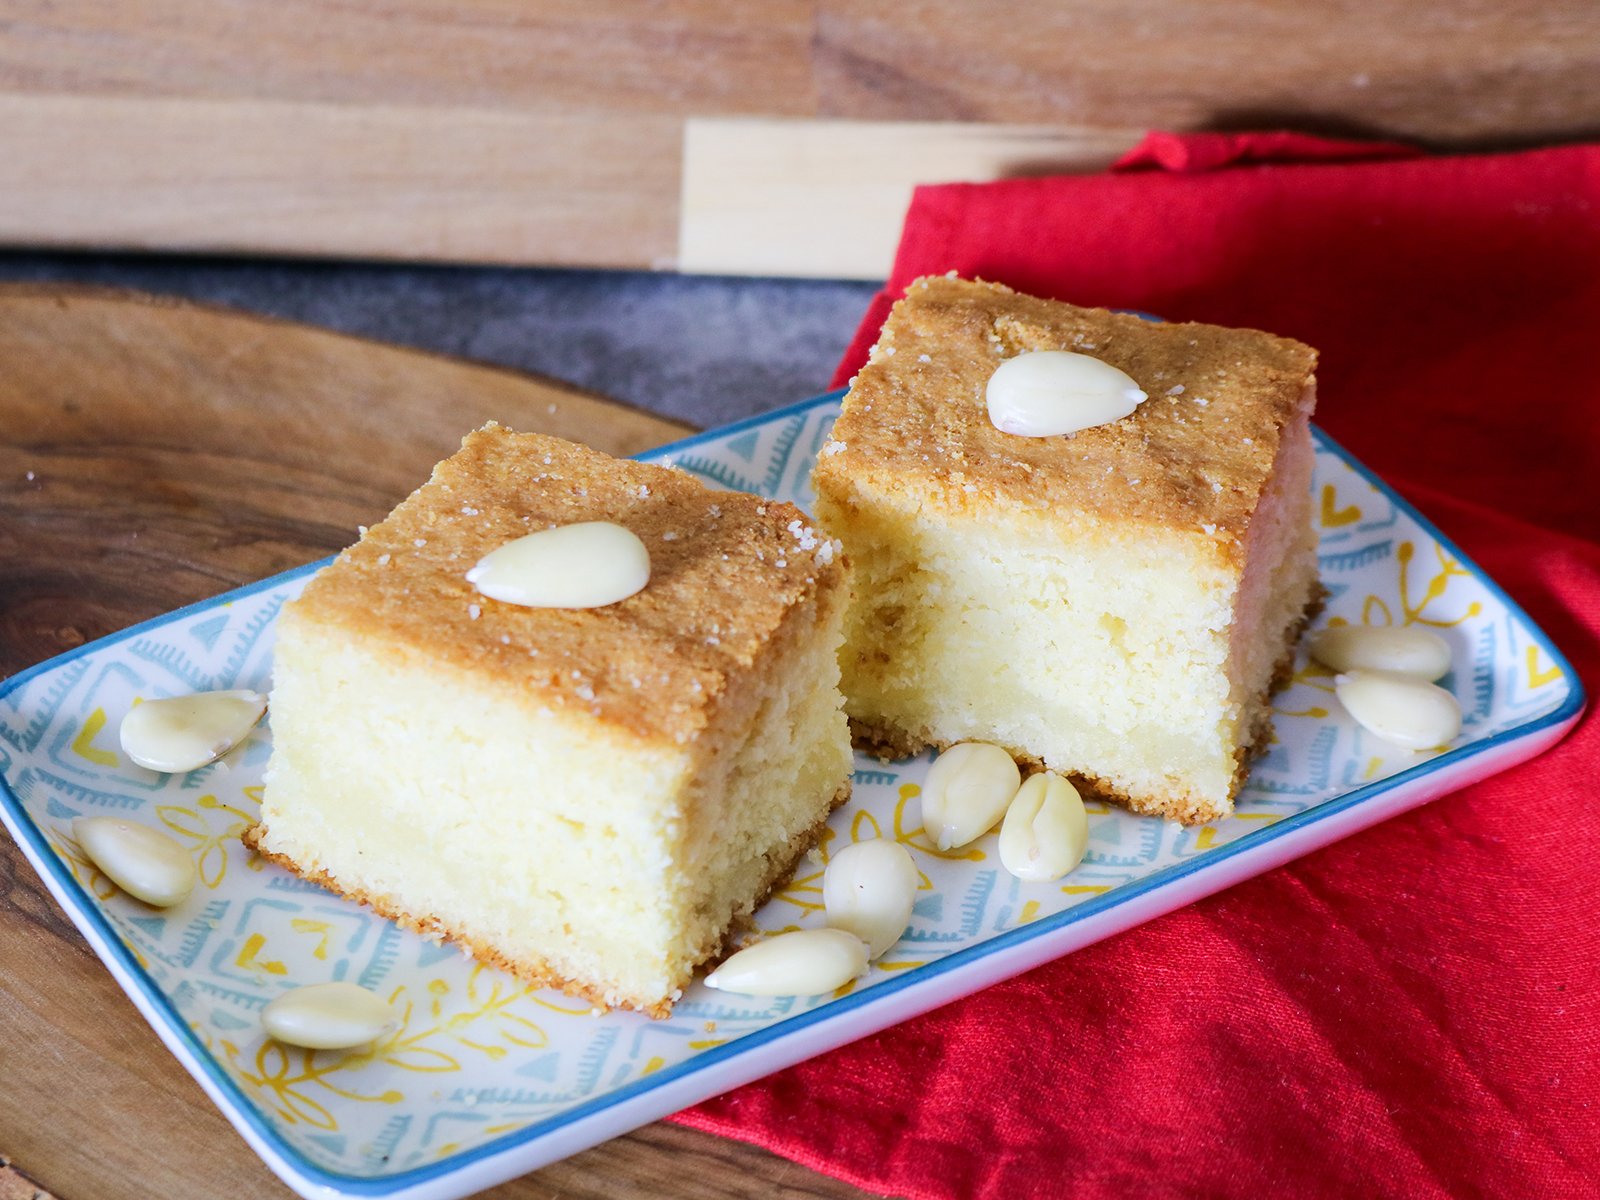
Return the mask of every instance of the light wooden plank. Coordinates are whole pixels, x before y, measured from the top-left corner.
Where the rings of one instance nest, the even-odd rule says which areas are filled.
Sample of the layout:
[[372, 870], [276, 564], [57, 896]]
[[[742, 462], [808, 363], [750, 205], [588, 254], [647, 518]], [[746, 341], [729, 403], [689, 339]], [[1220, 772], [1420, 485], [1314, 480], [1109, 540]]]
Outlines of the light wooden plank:
[[151, 99], [32, 95], [0, 92], [0, 241], [17, 245], [319, 255], [433, 261], [578, 264], [607, 267], [670, 266], [675, 250], [681, 123], [676, 117], [596, 112], [570, 114], [254, 101]]
[[57, 1200], [53, 1196], [0, 1154], [0, 1200]]
[[988, 180], [1101, 169], [1139, 140], [1141, 130], [961, 123], [698, 119], [687, 123], [677, 265], [687, 272], [881, 280], [888, 275], [911, 190], [919, 183]]
[[[646, 0], [230, 0], [13, 0], [0, 18], [0, 244], [649, 268], [674, 263], [685, 118], [820, 118], [1069, 130], [1115, 145], [1128, 130], [1269, 127], [1402, 137], [1441, 147], [1525, 144], [1594, 134], [1593, 81], [1600, 76], [1600, 7], [1577, 0], [1351, 0], [1334, 6], [1275, 0], [1221, 6], [1201, 0], [1091, 0], [1044, 7], [1021, 0], [755, 0], [736, 6], [701, 0], [665, 5]], [[731, 178], [728, 211], [691, 190], [697, 208], [717, 214], [729, 238], [687, 213], [697, 269], [872, 276], [882, 273], [882, 224], [902, 203], [898, 171], [923, 179], [990, 178], [982, 155], [908, 167], [905, 157], [931, 148], [913, 128], [899, 148], [811, 147], [833, 174], [777, 222], [751, 231], [754, 210], [730, 202], [801, 177], [781, 158], [798, 147], [756, 145], [747, 171]], [[779, 254], [789, 230], [838, 222], [839, 234], [801, 240], [806, 253]], [[879, 229], [854, 249], [855, 228], [870, 216]], [[1092, 167], [1108, 156], [1089, 147], [1077, 161]]]
[[137, 0], [8, 0], [0, 17], [0, 91], [127, 98], [257, 99], [556, 113], [670, 114], [715, 113], [811, 114], [816, 109], [809, 59], [817, 9], [814, 0], [672, 0], [339, 0]]
[[[623, 455], [678, 438], [686, 427], [546, 380], [239, 313], [94, 289], [17, 285], [0, 287], [0, 560], [5, 563], [5, 620], [0, 623], [0, 676], [135, 621], [324, 555], [354, 540], [356, 523], [372, 523], [414, 488], [466, 430], [492, 417], [519, 429], [556, 433]], [[0, 1200], [33, 1196], [33, 1180], [65, 1200], [268, 1200], [288, 1196], [129, 1003], [5, 833], [0, 835]], [[705, 1196], [843, 1200], [862, 1193], [749, 1146], [657, 1124], [485, 1193], [499, 1200], [698, 1200]]]
[[1499, 145], [1595, 136], [1595, 81], [1600, 78], [1600, 7], [1585, 0], [1346, 0], [1333, 4], [1288, 0], [1074, 0], [1069, 4], [1041, 4], [1025, 0], [821, 0], [813, 60], [821, 116], [1182, 129], [1292, 128], [1349, 135], [1398, 137], [1438, 147]]

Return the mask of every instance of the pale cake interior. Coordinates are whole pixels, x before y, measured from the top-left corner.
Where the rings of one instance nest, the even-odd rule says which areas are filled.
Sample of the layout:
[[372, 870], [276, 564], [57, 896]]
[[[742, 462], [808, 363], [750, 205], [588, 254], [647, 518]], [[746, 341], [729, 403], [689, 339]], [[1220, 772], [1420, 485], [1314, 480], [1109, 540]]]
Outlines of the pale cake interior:
[[748, 715], [742, 722], [718, 722], [700, 747], [686, 797], [687, 820], [678, 863], [690, 957], [699, 962], [719, 950], [731, 922], [736, 925], [790, 873], [799, 856], [814, 845], [821, 832], [818, 814], [845, 800], [854, 763], [840, 688], [838, 647], [842, 644], [845, 597], [841, 588], [818, 617], [812, 602], [799, 607], [774, 652], [772, 668], [734, 683], [725, 705]]
[[898, 752], [974, 739], [1000, 743], [1021, 758], [1072, 774], [1096, 792], [1140, 810], [1194, 823], [1223, 815], [1250, 752], [1268, 728], [1268, 692], [1289, 639], [1312, 601], [1316, 587], [1315, 539], [1309, 513], [1311, 448], [1305, 415], [1283, 433], [1278, 472], [1252, 527], [1242, 571], [1204, 535], [1103, 521], [1067, 530], [1037, 514], [963, 514], [902, 493], [819, 498], [819, 521], [846, 541], [854, 565], [856, 598], [847, 621], [843, 679], [848, 712], [879, 746]]
[[[817, 838], [829, 810], [847, 796], [852, 760], [837, 663], [848, 578], [835, 549], [793, 505], [710, 489], [682, 471], [614, 459], [580, 445], [492, 426], [471, 433], [423, 486], [315, 577], [279, 617], [271, 709], [274, 743], [260, 819], [246, 839], [274, 860], [417, 929], [457, 939], [481, 959], [601, 1003], [665, 1014], [692, 974]], [[597, 519], [623, 524], [648, 546], [651, 582], [628, 599], [594, 609], [526, 608], [479, 595], [464, 576], [485, 554], [530, 531]]]
[[842, 604], [818, 614], [815, 602], [796, 607], [767, 670], [749, 675], [725, 697], [706, 732], [690, 748], [641, 743], [620, 731], [536, 706], [495, 683], [397, 654], [315, 622], [286, 619], [276, 652], [272, 718], [276, 747], [263, 806], [258, 848], [414, 927], [446, 934], [530, 980], [565, 986], [599, 1003], [663, 1013], [687, 984], [696, 965], [719, 949], [736, 919], [749, 913], [813, 842], [822, 816], [842, 798], [851, 758], [836, 682]]
[[[1033, 297], [953, 275], [916, 280], [897, 304], [845, 400], [814, 473], [819, 521], [845, 545], [856, 569], [842, 673], [848, 709], [860, 743], [882, 752], [906, 753], [965, 740], [996, 741], [1022, 761], [1067, 773], [1101, 797], [1189, 823], [1228, 814], [1252, 753], [1270, 738], [1270, 690], [1291, 665], [1294, 637], [1320, 598], [1310, 506], [1315, 352], [1298, 342], [1253, 330], [1147, 320]], [[985, 410], [986, 383], [1004, 359], [1037, 350], [1070, 350], [1097, 358], [1129, 374], [1148, 397], [1129, 416], [1059, 437], [1022, 437], [997, 430]]]

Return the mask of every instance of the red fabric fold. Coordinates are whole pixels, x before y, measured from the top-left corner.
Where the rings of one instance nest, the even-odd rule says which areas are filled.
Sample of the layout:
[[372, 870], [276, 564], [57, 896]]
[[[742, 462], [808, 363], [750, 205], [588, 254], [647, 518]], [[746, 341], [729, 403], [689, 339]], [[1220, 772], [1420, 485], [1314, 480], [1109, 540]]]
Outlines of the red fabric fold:
[[1403, 143], [1329, 139], [1284, 131], [1232, 133], [1201, 133], [1179, 134], [1154, 130], [1112, 165], [1113, 172], [1153, 167], [1175, 172], [1197, 172], [1246, 163], [1274, 163], [1281, 164], [1407, 158], [1422, 155], [1421, 149]]
[[[1600, 773], [1600, 734], [1592, 717], [1545, 756], [1224, 893], [962, 1001], [681, 1114], [683, 1122], [757, 1143], [873, 1190], [926, 1198], [1046, 1196], [1600, 1196]], [[916, 276], [952, 270], [1073, 302], [1275, 330], [1321, 349], [1319, 423], [1413, 500], [1520, 601], [1571, 658], [1592, 695], [1600, 670], [1600, 146], [1461, 158], [1352, 157], [1336, 144], [1325, 162], [1294, 138], [1294, 165], [1238, 166], [1192, 174], [1163, 171], [922, 188], [915, 195], [892, 277], [841, 367], [842, 379], [862, 360], [891, 301]], [[1238, 163], [1238, 144], [1223, 156], [1193, 137], [1184, 163]]]

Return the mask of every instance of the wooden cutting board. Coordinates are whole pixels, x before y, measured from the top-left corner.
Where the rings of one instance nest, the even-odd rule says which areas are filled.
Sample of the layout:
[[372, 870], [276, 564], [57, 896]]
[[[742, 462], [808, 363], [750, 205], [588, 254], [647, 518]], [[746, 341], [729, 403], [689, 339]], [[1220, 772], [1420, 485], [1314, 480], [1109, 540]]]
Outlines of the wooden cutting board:
[[[270, 320], [134, 295], [44, 286], [10, 286], [0, 296], [0, 677], [138, 621], [323, 556], [354, 541], [356, 525], [375, 522], [420, 482], [467, 430], [487, 420], [574, 438], [621, 455], [682, 436], [683, 426], [548, 381]], [[6, 1160], [61, 1200], [204, 1200], [288, 1195], [155, 1036], [86, 945], [9, 838], [0, 833], [0, 1197], [34, 1194]], [[668, 1125], [655, 1125], [492, 1191], [501, 1200], [612, 1197], [853, 1197], [856, 1190], [752, 1148]]]
[[633, 0], [345, 0], [337, 5], [260, 0], [23, 1], [0, 18], [0, 244], [105, 247], [883, 277], [912, 183], [1098, 169], [1149, 129], [1288, 128], [1471, 148], [1594, 136], [1594, 81], [1600, 73], [1600, 7], [1580, 0], [1350, 0], [1336, 5], [1290, 0], [1083, 0], [1053, 5], [1014, 0], [764, 0], [736, 5], [694, 0], [665, 5]]

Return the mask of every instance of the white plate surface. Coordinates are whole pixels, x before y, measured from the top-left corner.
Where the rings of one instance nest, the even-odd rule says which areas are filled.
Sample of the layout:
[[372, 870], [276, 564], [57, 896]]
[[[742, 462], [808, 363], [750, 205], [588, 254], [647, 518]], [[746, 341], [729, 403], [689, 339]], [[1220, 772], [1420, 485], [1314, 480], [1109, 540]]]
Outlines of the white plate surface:
[[[1359, 624], [1424, 623], [1450, 640], [1458, 668], [1442, 682], [1462, 700], [1466, 727], [1456, 747], [1441, 755], [1412, 755], [1379, 744], [1341, 713], [1326, 674], [1305, 666], [1277, 700], [1277, 742], [1257, 766], [1232, 818], [1195, 829], [1093, 805], [1089, 854], [1081, 867], [1059, 884], [1023, 885], [999, 868], [993, 834], [966, 851], [941, 856], [922, 835], [915, 798], [926, 758], [890, 766], [859, 758], [853, 800], [833, 817], [823, 852], [865, 837], [893, 836], [909, 846], [925, 879], [906, 938], [846, 994], [813, 1000], [748, 1000], [695, 987], [666, 1022], [623, 1013], [600, 1016], [561, 994], [530, 989], [263, 863], [237, 841], [255, 814], [271, 731], [263, 726], [225, 765], [163, 777], [131, 764], [117, 747], [117, 724], [135, 700], [213, 688], [268, 687], [274, 616], [316, 569], [309, 566], [154, 620], [42, 664], [0, 685], [0, 813], [46, 883], [162, 1038], [273, 1169], [304, 1196], [457, 1197], [512, 1177], [734, 1086], [929, 1009], [1201, 897], [1541, 751], [1575, 723], [1584, 700], [1572, 668], [1514, 604], [1406, 504], [1319, 434], [1315, 484], [1329, 616]], [[839, 407], [836, 392], [642, 456], [675, 463], [710, 481], [810, 505], [809, 469]], [[334, 979], [352, 980], [394, 1000], [404, 1027], [365, 1054], [287, 1050], [263, 1039], [257, 1018], [265, 1002], [288, 987]], [[167, 831], [194, 854], [202, 883], [184, 906], [157, 912], [121, 894], [84, 859], [70, 832], [74, 815], [125, 814]], [[820, 924], [820, 863], [807, 863], [759, 916], [765, 929]]]

